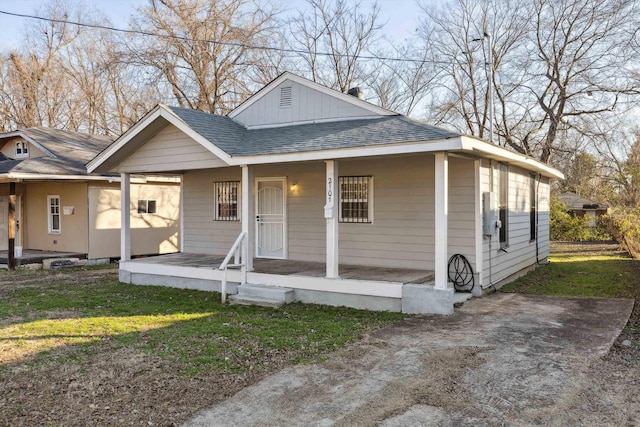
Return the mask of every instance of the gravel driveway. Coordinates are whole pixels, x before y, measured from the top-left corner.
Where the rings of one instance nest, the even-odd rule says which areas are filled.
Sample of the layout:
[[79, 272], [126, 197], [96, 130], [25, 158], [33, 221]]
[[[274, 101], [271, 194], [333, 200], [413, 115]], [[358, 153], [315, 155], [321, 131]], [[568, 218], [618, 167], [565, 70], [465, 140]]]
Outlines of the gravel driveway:
[[271, 426], [275, 425], [304, 426], [358, 425], [407, 426], [437, 425], [441, 426], [518, 425], [640, 425], [640, 368], [634, 365], [624, 372], [603, 358], [628, 319], [633, 306], [633, 300], [574, 298], [495, 294], [468, 302], [451, 317], [432, 316], [413, 318], [406, 322], [376, 332], [357, 343], [331, 356], [323, 363], [288, 368], [240, 392], [221, 404], [200, 413], [186, 425], [193, 426]]

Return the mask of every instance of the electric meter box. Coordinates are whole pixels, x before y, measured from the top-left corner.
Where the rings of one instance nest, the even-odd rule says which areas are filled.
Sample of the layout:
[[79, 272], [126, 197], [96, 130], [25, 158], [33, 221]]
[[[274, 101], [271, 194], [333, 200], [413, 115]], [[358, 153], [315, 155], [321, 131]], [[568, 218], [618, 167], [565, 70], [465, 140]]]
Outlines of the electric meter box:
[[497, 233], [499, 218], [499, 213], [497, 203], [497, 193], [493, 192], [483, 192], [482, 196], [483, 214], [483, 235], [487, 236], [491, 236]]

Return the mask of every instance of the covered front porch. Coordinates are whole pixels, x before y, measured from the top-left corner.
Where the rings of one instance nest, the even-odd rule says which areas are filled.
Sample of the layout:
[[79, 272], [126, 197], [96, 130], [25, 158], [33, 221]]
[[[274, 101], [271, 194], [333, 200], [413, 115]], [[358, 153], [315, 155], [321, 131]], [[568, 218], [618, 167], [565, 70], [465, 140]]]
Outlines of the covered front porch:
[[[411, 303], [424, 302], [415, 300], [415, 292], [435, 292], [433, 271], [424, 269], [395, 268], [352, 265], [340, 265], [340, 278], [326, 278], [326, 263], [280, 259], [255, 258], [253, 262], [253, 270], [246, 273], [246, 280], [241, 269], [231, 269], [227, 271], [228, 279], [225, 291], [232, 296], [241, 291], [243, 280], [252, 285], [260, 285], [291, 289], [293, 293], [294, 301], [332, 305], [344, 305], [356, 308], [408, 312]], [[220, 292], [225, 271], [218, 269], [226, 257], [214, 255], [191, 253], [178, 253], [121, 261], [120, 270], [120, 281], [144, 285], [160, 285]], [[467, 293], [455, 293], [453, 303], [467, 300], [471, 295]], [[408, 298], [412, 300], [403, 302]]]
[[[394, 311], [449, 314], [453, 312], [454, 292], [448, 281], [448, 257], [453, 253], [478, 256], [476, 241], [478, 200], [473, 195], [479, 161], [456, 157], [450, 159], [446, 152], [389, 158], [349, 159], [267, 165], [249, 165], [184, 171], [181, 196], [181, 246], [184, 254], [134, 260], [130, 256], [131, 235], [128, 221], [130, 173], [123, 173], [121, 177], [122, 192], [121, 280], [129, 283], [162, 285], [224, 291], [232, 295], [244, 284], [294, 290], [296, 301]], [[346, 207], [342, 199], [347, 185], [351, 188], [366, 188], [352, 205], [368, 206], [368, 218], [345, 221]], [[457, 221], [449, 242], [449, 215]], [[456, 162], [451, 184], [449, 168], [450, 161]], [[456, 191], [453, 201], [449, 201], [450, 186]], [[225, 263], [225, 253], [230, 257], [235, 253], [234, 261]], [[228, 263], [233, 267], [227, 271], [218, 268]]]

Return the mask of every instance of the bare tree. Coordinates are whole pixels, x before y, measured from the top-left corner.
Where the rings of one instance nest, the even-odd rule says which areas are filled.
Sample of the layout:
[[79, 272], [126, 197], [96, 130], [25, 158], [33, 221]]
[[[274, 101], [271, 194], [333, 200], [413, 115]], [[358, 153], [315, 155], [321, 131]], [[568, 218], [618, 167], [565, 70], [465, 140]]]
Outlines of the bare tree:
[[249, 95], [252, 91], [245, 76], [256, 68], [269, 66], [261, 62], [262, 55], [256, 53], [255, 47], [265, 46], [276, 31], [275, 9], [258, 1], [242, 0], [150, 0], [149, 6], [139, 9], [140, 15], [132, 22], [135, 29], [157, 34], [161, 37], [142, 37], [130, 45], [131, 63], [154, 71], [158, 83], [165, 83], [180, 106], [218, 113], [226, 113]]
[[[442, 66], [441, 80], [433, 104], [432, 118], [441, 123], [448, 123], [474, 135], [485, 137], [489, 125], [488, 84], [485, 66], [492, 66], [496, 111], [495, 126], [501, 143], [521, 153], [534, 156], [544, 162], [552, 161], [553, 155], [569, 155], [576, 147], [577, 135], [593, 136], [597, 123], [619, 112], [638, 90], [630, 70], [633, 57], [629, 55], [633, 22], [637, 20], [638, 10], [635, 2], [627, 0], [538, 0], [534, 2], [518, 0], [457, 0], [450, 9], [439, 9], [423, 3], [423, 30], [436, 35], [429, 40], [434, 59], [449, 58], [449, 63]], [[483, 35], [492, 35], [492, 63], [488, 64], [488, 51]]]
[[375, 98], [367, 99], [381, 106], [406, 115], [411, 115], [419, 104], [429, 93], [439, 76], [439, 70], [430, 59], [427, 51], [417, 49], [409, 42], [391, 51], [378, 50], [377, 55], [381, 58], [404, 59], [404, 61], [396, 61], [384, 59], [371, 63], [372, 70], [366, 82], [368, 88], [372, 90]]
[[378, 22], [379, 7], [375, 2], [367, 14], [362, 13], [363, 7], [361, 1], [348, 4], [345, 0], [307, 0], [307, 11], [299, 11], [297, 16], [290, 23], [291, 42], [290, 48], [304, 52], [300, 57], [300, 71], [309, 76], [312, 80], [346, 93], [356, 81], [363, 82], [370, 78], [372, 67], [367, 67], [361, 57], [369, 52], [378, 40], [381, 26]]

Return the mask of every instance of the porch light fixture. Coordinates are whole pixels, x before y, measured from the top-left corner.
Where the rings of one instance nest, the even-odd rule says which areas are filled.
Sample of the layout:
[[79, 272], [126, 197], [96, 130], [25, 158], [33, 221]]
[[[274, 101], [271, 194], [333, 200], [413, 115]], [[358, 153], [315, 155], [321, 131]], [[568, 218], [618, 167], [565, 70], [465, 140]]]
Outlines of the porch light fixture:
[[290, 189], [292, 193], [296, 193], [298, 190], [298, 184], [294, 182], [290, 185]]

